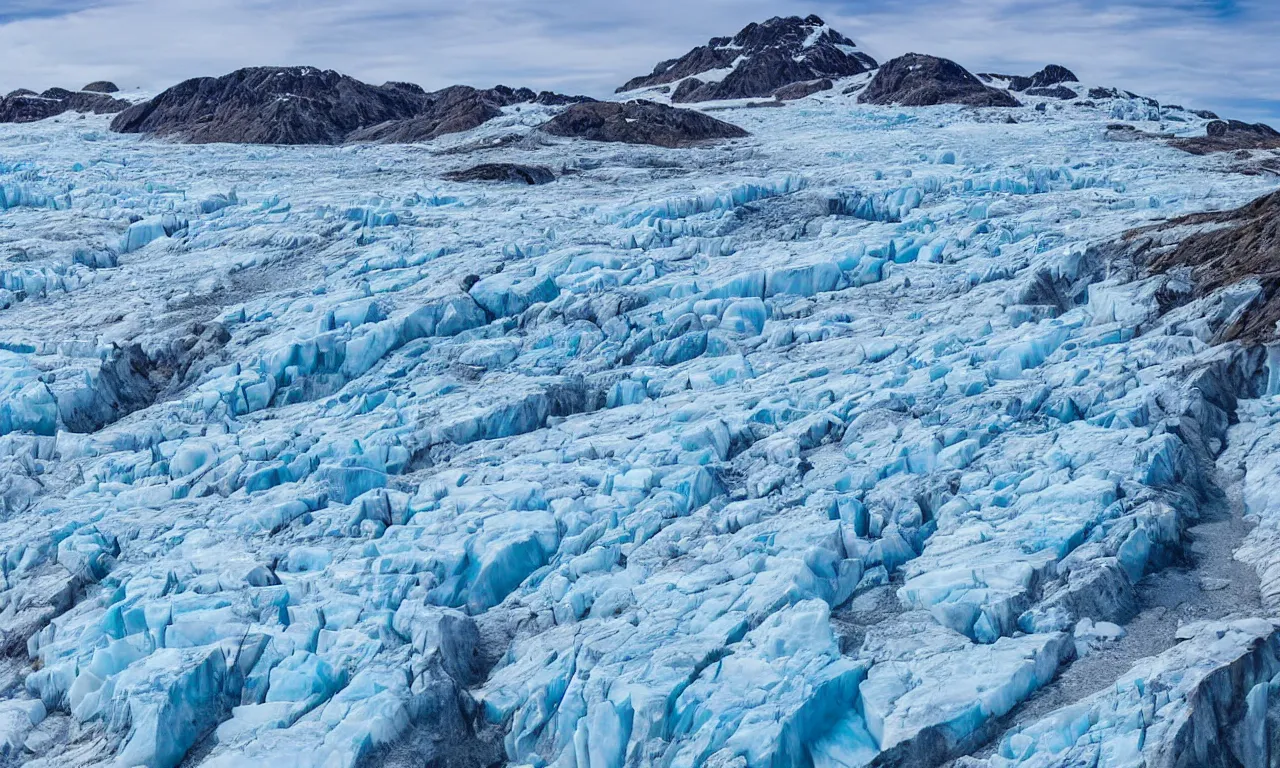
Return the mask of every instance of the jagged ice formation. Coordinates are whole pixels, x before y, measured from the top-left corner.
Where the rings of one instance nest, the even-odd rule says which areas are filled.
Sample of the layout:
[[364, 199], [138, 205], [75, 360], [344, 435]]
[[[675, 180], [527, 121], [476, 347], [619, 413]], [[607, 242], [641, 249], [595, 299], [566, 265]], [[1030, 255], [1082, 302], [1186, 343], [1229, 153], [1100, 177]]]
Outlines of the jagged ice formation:
[[[107, 132], [107, 117], [0, 127], [0, 650], [0, 755], [31, 766], [558, 766], [937, 766], [955, 758], [989, 766], [1268, 765], [1277, 673], [1276, 430], [1280, 351], [1227, 339], [1249, 281], [1198, 292], [1176, 265], [1156, 273], [1124, 247], [1123, 233], [1181, 215], [1236, 208], [1274, 189], [1274, 179], [1225, 174], [1222, 158], [1192, 156], [1159, 142], [1108, 142], [1106, 124], [1130, 116], [1145, 131], [1203, 132], [1205, 121], [1120, 95], [1090, 105], [982, 109], [870, 107], [836, 89], [784, 108], [717, 112], [750, 135], [676, 150], [553, 137], [537, 129], [560, 108], [533, 104], [431, 147], [180, 146]], [[498, 162], [555, 169], [556, 180], [534, 186], [445, 181], [448, 171]], [[1220, 584], [1234, 552], [1248, 576]]]

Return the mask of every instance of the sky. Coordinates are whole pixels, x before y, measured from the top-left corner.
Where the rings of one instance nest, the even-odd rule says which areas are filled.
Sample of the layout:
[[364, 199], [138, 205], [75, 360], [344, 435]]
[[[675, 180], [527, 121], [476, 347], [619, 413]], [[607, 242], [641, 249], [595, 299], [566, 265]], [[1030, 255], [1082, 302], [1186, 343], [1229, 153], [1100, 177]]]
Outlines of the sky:
[[499, 83], [603, 97], [628, 79], [713, 37], [733, 34], [745, 24], [778, 15], [819, 15], [881, 62], [910, 51], [952, 58], [971, 70], [1028, 75], [1049, 62], [1068, 66], [1086, 83], [1119, 87], [1191, 108], [1212, 109], [1227, 117], [1280, 123], [1280, 0], [731, 0], [0, 0], [0, 49], [8, 52], [0, 72], [0, 93], [17, 88], [78, 87], [93, 80], [110, 79], [127, 90], [157, 91], [190, 77], [221, 74], [250, 65], [307, 65], [336, 69], [369, 82], [412, 81], [431, 89], [457, 83], [486, 87]]

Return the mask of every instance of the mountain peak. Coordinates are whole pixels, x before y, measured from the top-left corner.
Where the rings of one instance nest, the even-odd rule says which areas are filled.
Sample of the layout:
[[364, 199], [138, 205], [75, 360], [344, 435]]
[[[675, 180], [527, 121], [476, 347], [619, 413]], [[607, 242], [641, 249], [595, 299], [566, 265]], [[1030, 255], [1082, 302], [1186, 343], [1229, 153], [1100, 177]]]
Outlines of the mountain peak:
[[632, 79], [618, 89], [619, 93], [643, 89], [668, 89], [674, 102], [690, 102], [771, 96], [779, 88], [799, 83], [859, 75], [877, 66], [875, 60], [858, 50], [854, 42], [830, 27], [817, 15], [806, 16], [774, 17], [762, 22], [748, 24], [732, 37], [714, 38], [679, 58], [659, 63], [651, 74]]
[[39, 93], [28, 89], [20, 88], [0, 98], [0, 123], [22, 123], [38, 121], [68, 112], [107, 114], [119, 112], [129, 107], [131, 102], [111, 97], [110, 92], [93, 86], [112, 85], [108, 83], [92, 83], [77, 93], [56, 86]]
[[972, 106], [1007, 107], [1020, 107], [1019, 102], [1007, 91], [986, 86], [982, 81], [954, 61], [917, 53], [909, 53], [890, 61], [879, 68], [874, 78], [858, 99], [862, 103], [883, 105], [894, 104], [905, 106], [929, 106], [948, 103]]

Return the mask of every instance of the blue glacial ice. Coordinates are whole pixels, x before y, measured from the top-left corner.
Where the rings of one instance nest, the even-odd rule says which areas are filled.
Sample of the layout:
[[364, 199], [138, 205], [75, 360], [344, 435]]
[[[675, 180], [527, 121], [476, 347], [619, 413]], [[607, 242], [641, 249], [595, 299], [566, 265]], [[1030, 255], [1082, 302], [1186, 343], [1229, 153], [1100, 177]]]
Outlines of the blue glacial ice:
[[[1163, 627], [1165, 640], [1077, 698], [1018, 717], [1098, 639], [1098, 627], [1141, 615], [1143, 581], [1176, 565], [1226, 466], [1238, 467], [1243, 510], [1256, 525], [1235, 555], [1258, 574], [1267, 611], [1280, 603], [1279, 355], [1215, 342], [1262, 288], [1247, 282], [1168, 310], [1167, 298], [1191, 292], [1178, 275], [1148, 277], [1109, 248], [1126, 231], [1175, 215], [1236, 207], [1274, 187], [1156, 143], [1105, 142], [1105, 124], [1122, 118], [1159, 131], [1160, 108], [1122, 97], [1068, 110], [1019, 109], [1016, 127], [956, 107], [904, 110], [862, 107], [836, 90], [797, 109], [735, 109], [725, 115], [753, 133], [733, 144], [672, 150], [542, 139], [485, 151], [575, 171], [538, 188], [443, 182], [449, 157], [403, 147], [186, 147], [105, 133], [103, 118], [0, 127], [0, 239], [26, 256], [0, 265], [0, 763], [214, 768], [463, 765], [861, 768], [870, 764], [1028, 766], [1157, 764], [1177, 744], [1208, 760], [1218, 725], [1265, 722], [1279, 671], [1277, 627], [1260, 614]], [[509, 113], [465, 141], [529, 131], [536, 115]], [[1266, 742], [1243, 740], [1232, 759], [1265, 765]]]

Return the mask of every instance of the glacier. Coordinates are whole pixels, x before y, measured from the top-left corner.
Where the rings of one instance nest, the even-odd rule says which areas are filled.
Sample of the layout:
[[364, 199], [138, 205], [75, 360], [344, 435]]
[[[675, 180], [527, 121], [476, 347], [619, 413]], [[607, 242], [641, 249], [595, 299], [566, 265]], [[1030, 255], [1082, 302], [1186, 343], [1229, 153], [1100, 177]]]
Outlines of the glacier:
[[[600, 144], [534, 134], [553, 107], [529, 107], [428, 146], [184, 146], [109, 133], [103, 116], [0, 127], [0, 693], [0, 762], [41, 766], [351, 766], [728, 767], [1269, 765], [1280, 663], [1279, 351], [1216, 343], [1217, 333], [1260, 288], [1244, 283], [1169, 313], [1162, 302], [1179, 278], [1147, 275], [1111, 247], [1126, 231], [1184, 214], [1232, 209], [1276, 188], [1274, 177], [1230, 174], [1222, 157], [1188, 155], [1161, 143], [1107, 141], [1113, 120], [1191, 136], [1205, 120], [1129, 98], [1003, 111], [865, 106], [836, 89], [777, 109], [727, 108], [750, 138], [680, 150]], [[557, 168], [558, 180], [535, 187], [446, 182], [461, 153]], [[1247, 529], [1210, 570], [1195, 559], [1195, 530], [1235, 514]], [[1233, 590], [1159, 602], [1179, 577], [1219, 579], [1231, 561]]]

